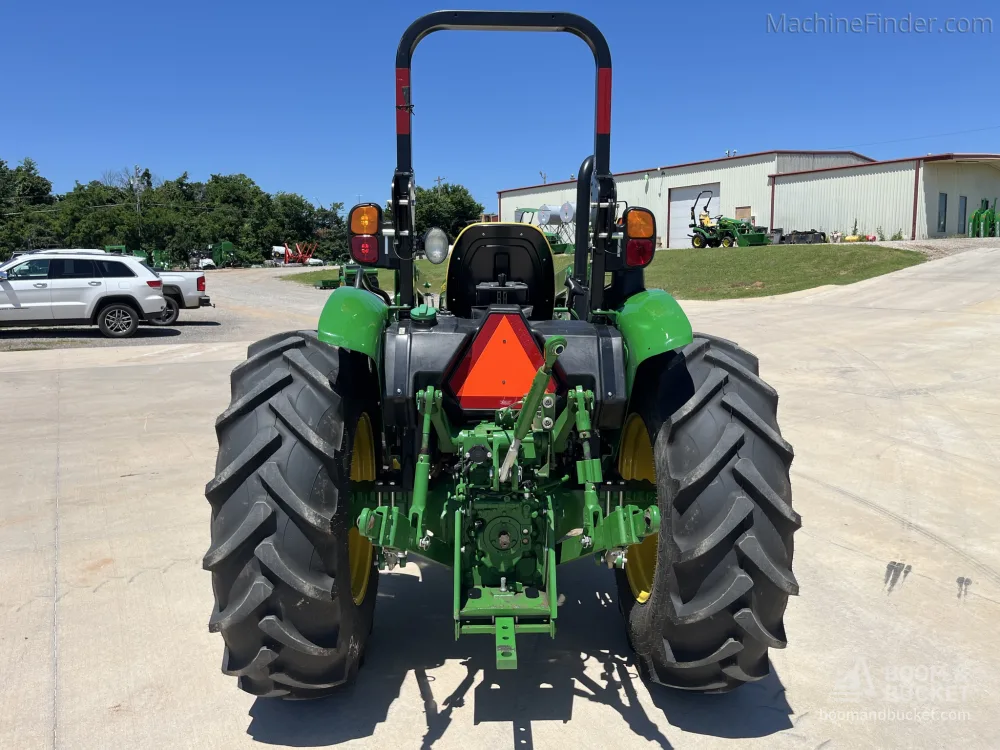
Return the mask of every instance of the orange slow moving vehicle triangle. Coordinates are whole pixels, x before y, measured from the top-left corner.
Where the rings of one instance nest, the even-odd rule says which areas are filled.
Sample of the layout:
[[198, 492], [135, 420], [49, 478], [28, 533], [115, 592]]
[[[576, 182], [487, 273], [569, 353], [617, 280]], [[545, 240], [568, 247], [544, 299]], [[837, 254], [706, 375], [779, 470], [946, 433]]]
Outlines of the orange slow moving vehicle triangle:
[[[461, 364], [451, 380], [452, 386], [462, 408], [493, 409], [516, 404], [525, 396], [538, 369], [543, 363], [541, 352], [519, 315], [493, 314], [477, 335], [469, 354]], [[550, 381], [548, 391], [554, 390], [554, 383]]]

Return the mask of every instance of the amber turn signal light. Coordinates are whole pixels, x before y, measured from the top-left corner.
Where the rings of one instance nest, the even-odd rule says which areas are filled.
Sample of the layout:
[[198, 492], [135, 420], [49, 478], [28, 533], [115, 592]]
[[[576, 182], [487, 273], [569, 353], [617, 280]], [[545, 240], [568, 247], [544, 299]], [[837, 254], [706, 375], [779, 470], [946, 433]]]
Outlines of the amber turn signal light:
[[632, 268], [641, 268], [647, 266], [653, 259], [655, 248], [655, 217], [648, 209], [637, 207], [630, 207], [625, 211], [622, 222], [624, 231], [623, 241], [625, 248], [625, 266]]
[[636, 207], [627, 209], [625, 216], [625, 230], [629, 238], [634, 239], [653, 239], [655, 232], [655, 219], [652, 213], [646, 209]]
[[376, 204], [369, 203], [367, 204], [360, 204], [353, 207], [350, 214], [350, 232], [354, 235], [375, 235], [380, 233], [381, 227], [381, 208]]

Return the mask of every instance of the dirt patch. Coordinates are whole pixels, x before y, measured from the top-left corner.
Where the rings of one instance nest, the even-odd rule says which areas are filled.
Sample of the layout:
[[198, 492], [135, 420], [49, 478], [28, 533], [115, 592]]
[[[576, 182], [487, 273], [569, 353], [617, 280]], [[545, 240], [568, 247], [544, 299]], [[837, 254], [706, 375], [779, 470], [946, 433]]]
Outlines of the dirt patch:
[[88, 572], [93, 572], [98, 571], [114, 563], [112, 558], [102, 558], [97, 560], [96, 560], [89, 563], [84, 566], [84, 570]]

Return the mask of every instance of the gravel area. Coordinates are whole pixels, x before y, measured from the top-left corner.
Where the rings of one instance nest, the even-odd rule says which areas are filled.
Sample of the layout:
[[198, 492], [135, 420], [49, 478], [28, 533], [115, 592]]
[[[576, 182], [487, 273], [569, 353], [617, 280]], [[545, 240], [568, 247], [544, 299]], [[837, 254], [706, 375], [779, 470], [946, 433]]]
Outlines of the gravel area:
[[923, 253], [931, 260], [946, 257], [978, 248], [1000, 248], [1000, 238], [977, 238], [955, 237], [951, 238], [905, 241], [887, 241], [872, 243], [880, 246], [918, 251]]

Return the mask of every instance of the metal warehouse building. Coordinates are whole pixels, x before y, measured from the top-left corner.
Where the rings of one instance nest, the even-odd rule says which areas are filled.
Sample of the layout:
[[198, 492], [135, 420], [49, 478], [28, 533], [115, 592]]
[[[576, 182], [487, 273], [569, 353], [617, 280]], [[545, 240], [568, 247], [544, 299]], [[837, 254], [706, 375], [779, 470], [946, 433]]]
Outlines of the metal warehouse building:
[[[615, 174], [619, 201], [652, 209], [656, 217], [660, 247], [690, 247], [690, 209], [697, 195], [704, 190], [713, 191], [708, 213], [736, 218], [754, 218], [756, 224], [787, 232], [811, 230], [851, 233], [856, 219], [860, 233], [874, 234], [880, 226], [887, 237], [899, 232], [907, 239], [921, 239], [966, 233], [967, 219], [985, 197], [991, 202], [1000, 195], [1000, 154], [946, 154], [878, 161], [852, 151], [770, 151]], [[498, 211], [501, 221], [515, 221], [515, 209], [575, 202], [575, 181], [567, 181], [498, 191]]]

